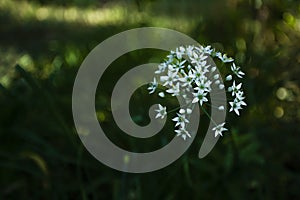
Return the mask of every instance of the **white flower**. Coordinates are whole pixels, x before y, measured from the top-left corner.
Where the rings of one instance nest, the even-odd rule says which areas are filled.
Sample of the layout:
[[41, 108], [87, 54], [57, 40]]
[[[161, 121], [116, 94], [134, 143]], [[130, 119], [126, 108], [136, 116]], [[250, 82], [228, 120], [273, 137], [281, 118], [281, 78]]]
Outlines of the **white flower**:
[[158, 95], [159, 96], [162, 98], [166, 97], [165, 96], [164, 92], [159, 92]]
[[177, 64], [170, 63], [172, 64], [168, 64], [167, 69], [168, 67], [168, 73], [169, 71], [173, 73], [178, 73], [178, 69], [176, 65]]
[[207, 102], [208, 100], [206, 97], [207, 93], [202, 90], [198, 90], [198, 91], [197, 93], [193, 93], [194, 97], [194, 100], [193, 98], [192, 103], [194, 103], [199, 102], [202, 107], [203, 102]]
[[168, 93], [172, 94], [172, 96], [178, 96], [180, 93], [180, 85], [178, 81], [177, 84], [172, 86], [173, 87], [165, 91]]
[[236, 94], [236, 98], [241, 100], [245, 99], [244, 95], [243, 97], [244, 93], [242, 90], [239, 90]]
[[199, 50], [201, 53], [205, 53], [211, 55], [213, 51], [213, 49], [211, 49], [211, 46], [205, 46], [207, 47], [199, 46], [201, 47], [196, 47], [198, 51]]
[[188, 114], [188, 115], [192, 113], [192, 109], [188, 108], [184, 109], [180, 109], [179, 112], [181, 114]]
[[169, 70], [168, 73], [168, 75], [166, 76], [162, 76], [161, 75], [160, 80], [163, 84], [163, 86], [164, 86], [168, 85], [173, 86], [173, 84], [176, 80], [177, 82], [177, 72], [173, 72]]
[[220, 75], [219, 74], [215, 74], [214, 77], [214, 79], [219, 79]]
[[173, 70], [178, 72], [179, 70], [185, 67], [184, 65], [186, 61], [186, 60], [179, 62], [178, 60], [174, 66], [173, 64]]
[[164, 62], [158, 65], [158, 70], [154, 72], [156, 73], [154, 74], [159, 74], [164, 72], [168, 65], [166, 65], [168, 64]]
[[229, 102], [229, 103], [231, 107], [229, 111], [230, 112], [234, 111], [238, 116], [239, 114], [239, 110], [242, 109], [241, 106], [240, 102], [237, 102], [236, 99], [232, 102]]
[[220, 59], [222, 59], [222, 53], [220, 52], [216, 52], [215, 56], [219, 58]]
[[163, 119], [167, 114], [166, 109], [166, 107], [164, 107], [160, 104], [158, 104], [158, 109], [154, 111], [158, 112], [157, 113], [156, 117], [154, 118], [159, 118]]
[[182, 47], [176, 48], [176, 49], [175, 53], [177, 58], [180, 59], [182, 59], [182, 55], [183, 56], [185, 52], [185, 48], [181, 46]]
[[203, 62], [201, 61], [203, 61], [208, 57], [203, 54], [204, 53], [199, 54], [194, 51], [193, 50], [193, 54], [190, 58], [192, 64], [201, 65], [203, 65]]
[[234, 59], [230, 57], [228, 58], [226, 54], [223, 54], [223, 55], [219, 52], [217, 52], [216, 55], [223, 63], [233, 62], [234, 60]]
[[154, 93], [158, 85], [155, 76], [152, 83], [151, 81], [149, 88], [148, 86], [148, 90], [150, 90], [149, 94], [150, 94]]
[[186, 49], [186, 53], [188, 57], [191, 57], [193, 53], [194, 47], [194, 46], [189, 45]]
[[168, 58], [165, 60], [166, 65], [171, 64], [169, 63], [173, 63], [174, 59], [174, 54], [170, 54], [166, 57]]
[[235, 81], [233, 81], [233, 85], [229, 88], [229, 92], [230, 90], [232, 92], [232, 96], [234, 96], [240, 91], [242, 84], [243, 83], [241, 83], [237, 85], [236, 86]]
[[213, 128], [212, 130], [215, 131], [215, 137], [219, 136], [217, 135], [223, 136], [222, 133], [223, 131], [227, 131], [229, 129], [224, 128], [225, 122], [223, 123], [218, 125]]
[[232, 80], [232, 75], [228, 75], [226, 78], [226, 81], [228, 81]]
[[192, 113], [192, 109], [188, 108], [187, 107], [186, 112], [187, 114], [191, 114]]
[[217, 68], [216, 67], [212, 67], [211, 70], [211, 72], [215, 72]]
[[182, 82], [182, 86], [184, 87], [189, 86], [191, 86], [193, 81], [194, 81], [194, 77], [193, 72], [194, 71], [190, 70], [187, 75], [184, 70], [181, 70], [181, 74], [184, 76], [182, 78], [178, 78], [180, 79], [178, 80]]
[[191, 136], [188, 131], [184, 128], [180, 128], [180, 129], [174, 131], [177, 133], [177, 136], [181, 136], [185, 141], [187, 137], [191, 138]]
[[224, 106], [220, 106], [219, 105], [218, 110], [222, 111], [226, 108]]
[[241, 90], [236, 93], [236, 98], [235, 99], [236, 103], [237, 103], [241, 106], [247, 106], [247, 104], [243, 101], [245, 98], [243, 95], [243, 90], [242, 92]]
[[211, 81], [209, 80], [202, 80], [204, 79], [196, 81], [196, 85], [199, 86], [194, 88], [196, 90], [201, 90], [205, 92], [210, 92], [211, 90]]
[[[173, 118], [172, 121], [176, 122], [175, 127], [180, 126], [181, 128], [185, 128], [185, 124], [190, 122], [188, 121], [190, 120], [186, 119], [186, 117], [184, 113], [180, 114], [182, 113], [177, 113], [177, 117]], [[183, 110], [182, 108], [180, 111]]]
[[[244, 94], [242, 90], [242, 83], [238, 83], [232, 78], [241, 78], [245, 75], [235, 63], [233, 58], [229, 57], [225, 54], [216, 51], [209, 46], [195, 46], [192, 45], [188, 46], [181, 46], [170, 52], [165, 61], [158, 66], [158, 70], [154, 73], [160, 75], [159, 79], [162, 85], [169, 88], [161, 92], [157, 93], [159, 97], [165, 97], [165, 91], [173, 96], [181, 96], [187, 104], [187, 108], [179, 110], [176, 117], [171, 120], [175, 122], [177, 136], [181, 137], [185, 140], [191, 136], [186, 129], [186, 124], [189, 123], [189, 118], [193, 110], [194, 104], [199, 102], [201, 106], [208, 101], [207, 95], [212, 91], [211, 84], [214, 83], [222, 91], [225, 87], [221, 76], [218, 72], [217, 66], [212, 66], [208, 64], [207, 57], [210, 55], [215, 58], [220, 59], [224, 64], [229, 63], [231, 67], [231, 74], [228, 74], [225, 78], [226, 81], [232, 81], [232, 85], [225, 89], [230, 92], [234, 99], [232, 102], [229, 102], [230, 108], [229, 112], [234, 112], [239, 116], [242, 106], [246, 106]], [[228, 129], [224, 128], [225, 122], [214, 127], [213, 129], [215, 137], [221, 134]], [[158, 112], [156, 118], [163, 118], [167, 115], [166, 108], [159, 104], [159, 107], [156, 111]], [[155, 78], [148, 88], [150, 94], [155, 92], [155, 90], [159, 86]], [[214, 108], [224, 112], [226, 105], [221, 104]]]
[[243, 74], [244, 75], [246, 74], [240, 70], [240, 67], [236, 66], [234, 62], [231, 67], [231, 71], [239, 78], [242, 78]]
[[185, 114], [185, 110], [184, 109], [180, 109], [179, 112], [181, 114]]
[[241, 107], [243, 104], [243, 106], [247, 106], [247, 104], [242, 100], [238, 99], [237, 102], [238, 103], [239, 103]]
[[208, 71], [207, 68], [196, 66], [195, 65], [195, 70], [192, 70], [194, 79], [195, 79], [195, 82], [202, 80], [207, 80], [207, 76], [205, 75]]

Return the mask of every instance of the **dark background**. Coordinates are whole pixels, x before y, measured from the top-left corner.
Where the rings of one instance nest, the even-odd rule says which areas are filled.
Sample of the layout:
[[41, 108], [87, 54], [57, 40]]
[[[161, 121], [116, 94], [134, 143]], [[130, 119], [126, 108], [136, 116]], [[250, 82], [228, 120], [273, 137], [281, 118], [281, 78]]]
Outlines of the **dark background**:
[[[0, 199], [254, 199], [300, 199], [300, 133], [299, 129], [300, 117], [300, 1], [284, 0], [180, 0], [176, 1], [168, 0], [65, 0], [0, 0]], [[248, 105], [239, 118], [232, 114], [228, 114], [228, 132], [219, 141], [211, 153], [203, 159], [197, 159], [197, 153], [207, 127], [208, 119], [203, 116], [200, 123], [202, 127], [190, 149], [178, 160], [166, 168], [148, 174], [129, 174], [116, 171], [105, 166], [92, 157], [81, 144], [73, 123], [71, 107], [71, 98], [73, 83], [81, 62], [96, 45], [111, 36], [125, 30], [146, 26], [153, 26], [170, 28], [187, 34], [202, 44], [211, 44], [215, 48], [235, 57], [237, 62], [247, 74], [243, 81]], [[99, 83], [101, 87], [96, 96], [97, 115], [109, 138], [121, 147], [138, 152], [158, 148], [174, 136], [172, 122], [167, 123], [163, 131], [153, 138], [145, 141], [128, 137], [118, 129], [113, 120], [110, 108], [110, 96], [115, 83], [127, 70], [139, 64], [155, 61], [161, 62], [167, 53], [149, 49], [128, 53], [114, 62]], [[138, 89], [132, 100], [131, 112], [135, 122], [142, 125], [148, 123], [147, 113], [150, 104], [162, 100], [147, 96], [146, 87]], [[150, 99], [148, 104], [144, 102], [145, 96]]]

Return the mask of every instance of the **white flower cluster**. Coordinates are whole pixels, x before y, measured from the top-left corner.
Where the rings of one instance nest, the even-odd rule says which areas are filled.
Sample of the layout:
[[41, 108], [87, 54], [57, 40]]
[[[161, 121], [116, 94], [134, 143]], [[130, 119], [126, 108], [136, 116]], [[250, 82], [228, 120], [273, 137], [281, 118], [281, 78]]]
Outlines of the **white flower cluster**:
[[[177, 136], [181, 136], [185, 141], [187, 137], [191, 137], [191, 134], [186, 130], [186, 126], [189, 122], [189, 117], [196, 103], [200, 103], [200, 107], [208, 101], [207, 95], [211, 92], [211, 85], [216, 84], [221, 91], [226, 87], [222, 82], [219, 74], [215, 72], [217, 67], [208, 65], [207, 60], [208, 56], [220, 59], [220, 61], [226, 64], [231, 64], [230, 68], [232, 73], [226, 76], [225, 81], [232, 81], [232, 85], [226, 89], [231, 93], [233, 100], [229, 102], [230, 108], [229, 112], [234, 111], [238, 116], [242, 106], [246, 106], [244, 94], [242, 90], [242, 83], [237, 84], [233, 77], [242, 78], [245, 74], [240, 69], [240, 67], [236, 66], [233, 58], [227, 57], [227, 55], [216, 51], [209, 46], [189, 46], [185, 47], [181, 46], [174, 51], [171, 51], [167, 58], [163, 63], [159, 64], [158, 69], [155, 73], [159, 78], [154, 77], [153, 82], [151, 82], [148, 88], [150, 94], [155, 92], [159, 84], [160, 84], [169, 88], [165, 92], [174, 96], [179, 96], [183, 97], [186, 103], [186, 109], [180, 109], [173, 121], [177, 123], [175, 125]], [[215, 136], [222, 135], [222, 132], [228, 130], [224, 127], [225, 123], [216, 124], [212, 131], [215, 131]], [[156, 118], [164, 118], [167, 114], [166, 107], [159, 105], [157, 112]], [[159, 92], [158, 95], [163, 98], [166, 94], [163, 92]], [[222, 105], [217, 108], [220, 110], [224, 110], [226, 106]], [[209, 79], [210, 75], [214, 78]]]

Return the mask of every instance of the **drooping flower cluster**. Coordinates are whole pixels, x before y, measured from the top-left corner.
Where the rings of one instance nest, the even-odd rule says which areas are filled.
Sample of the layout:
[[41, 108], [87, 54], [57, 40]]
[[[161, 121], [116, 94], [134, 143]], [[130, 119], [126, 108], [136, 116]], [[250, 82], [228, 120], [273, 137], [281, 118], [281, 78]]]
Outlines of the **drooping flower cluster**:
[[[222, 77], [216, 72], [216, 66], [209, 65], [208, 60], [208, 56], [219, 59], [222, 62], [226, 64], [231, 64], [230, 69], [232, 73], [227, 75], [225, 80], [233, 83], [227, 90], [231, 95], [234, 100], [229, 102], [230, 108], [229, 112], [234, 111], [238, 116], [242, 106], [246, 106], [244, 94], [242, 90], [242, 83], [236, 83], [233, 77], [241, 78], [245, 75], [235, 63], [233, 58], [229, 57], [225, 54], [216, 51], [209, 46], [190, 46], [185, 47], [181, 46], [170, 52], [165, 61], [158, 65], [158, 70], [154, 72], [158, 78], [154, 77], [148, 88], [150, 94], [155, 92], [159, 84], [169, 88], [164, 91], [157, 94], [161, 97], [165, 97], [165, 92], [173, 96], [182, 96], [186, 104], [186, 109], [181, 108], [173, 120], [176, 124], [175, 125], [177, 135], [185, 140], [192, 135], [186, 130], [186, 126], [189, 122], [189, 118], [196, 103], [199, 103], [201, 107], [202, 105], [208, 102], [208, 94], [212, 91], [211, 84], [216, 84], [220, 90], [224, 90], [225, 86], [222, 81]], [[225, 122], [220, 124], [216, 124], [212, 131], [215, 131], [215, 136], [222, 135], [222, 132], [228, 130], [224, 128]], [[166, 107], [159, 105], [157, 112], [156, 118], [164, 118], [167, 114]], [[225, 105], [220, 105], [218, 109], [225, 112]]]

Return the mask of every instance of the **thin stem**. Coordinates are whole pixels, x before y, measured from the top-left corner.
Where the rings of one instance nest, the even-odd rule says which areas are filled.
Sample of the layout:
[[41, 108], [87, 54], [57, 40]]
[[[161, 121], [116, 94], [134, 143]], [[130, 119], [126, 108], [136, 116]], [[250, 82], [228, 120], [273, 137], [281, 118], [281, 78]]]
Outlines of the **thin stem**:
[[200, 107], [201, 109], [209, 118], [215, 125], [216, 127], [217, 125], [217, 124], [211, 117], [207, 112], [201, 105]]

